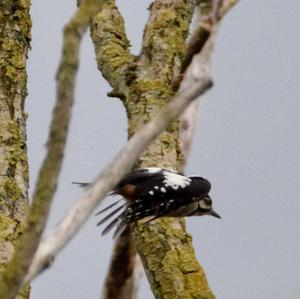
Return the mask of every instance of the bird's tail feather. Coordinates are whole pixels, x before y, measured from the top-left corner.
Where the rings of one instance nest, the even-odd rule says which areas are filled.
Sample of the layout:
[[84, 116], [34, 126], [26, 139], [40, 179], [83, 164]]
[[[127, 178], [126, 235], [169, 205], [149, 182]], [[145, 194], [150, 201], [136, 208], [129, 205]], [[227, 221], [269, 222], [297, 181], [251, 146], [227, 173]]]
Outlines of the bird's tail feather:
[[117, 225], [117, 227], [113, 235], [113, 237], [114, 239], [119, 237], [124, 231], [126, 228], [128, 224], [126, 222], [122, 221]]
[[[121, 210], [125, 205], [125, 204], [121, 206], [114, 210], [110, 213], [97, 223], [97, 227], [98, 226], [104, 223], [105, 222]], [[118, 215], [117, 219], [119, 217]]]
[[90, 184], [91, 183], [81, 182], [73, 182], [71, 183], [80, 186], [78, 187], [84, 188], [88, 187]]
[[120, 219], [119, 216], [117, 217], [105, 227], [101, 234], [102, 236], [110, 232], [113, 227], [118, 223]]
[[122, 198], [113, 203], [107, 206], [103, 209], [99, 211], [95, 214], [95, 216], [99, 215], [108, 210], [114, 206], [122, 200]]
[[[74, 181], [71, 183], [77, 185], [82, 188], [86, 188], [90, 186], [91, 184], [92, 183], [82, 182], [74, 182]], [[119, 194], [115, 191], [111, 191], [111, 192], [106, 195], [108, 196], [116, 195]]]

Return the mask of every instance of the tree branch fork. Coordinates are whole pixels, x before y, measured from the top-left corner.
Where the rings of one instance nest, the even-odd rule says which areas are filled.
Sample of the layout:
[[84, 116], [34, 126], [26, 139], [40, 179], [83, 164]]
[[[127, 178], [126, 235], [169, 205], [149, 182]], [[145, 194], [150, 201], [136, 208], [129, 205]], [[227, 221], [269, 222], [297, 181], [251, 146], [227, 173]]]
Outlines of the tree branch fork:
[[[150, 121], [131, 137], [127, 144], [116, 156], [112, 161], [97, 177], [91, 185], [82, 195], [54, 230], [52, 231], [40, 241], [27, 274], [22, 281], [22, 286], [28, 283], [37, 275], [52, 264], [57, 255], [77, 233], [88, 218], [93, 212], [97, 205], [101, 203], [106, 195], [132, 168], [140, 156], [151, 143], [156, 138], [165, 131], [171, 121], [178, 117], [189, 105], [192, 102], [212, 87], [212, 81], [209, 74], [205, 70], [199, 73], [194, 73], [189, 80], [165, 107], [155, 115], [151, 121]], [[106, 22], [105, 24], [112, 27], [119, 23], [121, 34], [117, 35], [113, 32], [106, 31], [107, 36], [104, 38], [93, 37], [94, 44], [99, 43], [99, 48], [100, 53], [97, 53], [97, 47], [95, 44], [96, 53], [103, 56], [104, 76], [111, 84], [115, 93], [125, 89], [128, 84], [128, 77], [136, 58], [129, 51], [129, 42], [126, 36], [123, 20], [119, 15], [113, 0], [105, 2], [105, 8], [109, 10], [113, 7], [114, 18]], [[76, 24], [84, 31], [86, 26], [92, 15], [92, 10], [85, 15], [83, 23]], [[91, 22], [92, 31], [95, 24], [95, 19], [97, 19], [103, 22], [106, 16], [101, 9], [97, 15]], [[93, 0], [83, 0], [80, 6], [87, 5], [93, 5], [99, 9], [100, 2]], [[199, 54], [194, 51], [191, 55], [185, 62], [183, 73], [191, 63], [192, 64], [192, 56]], [[104, 55], [110, 51], [116, 51], [112, 61]], [[77, 64], [78, 53], [76, 52], [71, 60]], [[110, 41], [115, 38], [118, 39], [114, 47]], [[50, 202], [53, 194], [49, 195]], [[64, 149], [64, 143], [60, 147]], [[79, 47], [76, 40], [76, 47]], [[63, 80], [57, 83], [62, 84]], [[75, 41], [71, 39], [71, 44]], [[71, 90], [75, 87], [70, 86]], [[111, 25], [110, 21], [115, 23]], [[199, 51], [203, 47], [199, 47]]]

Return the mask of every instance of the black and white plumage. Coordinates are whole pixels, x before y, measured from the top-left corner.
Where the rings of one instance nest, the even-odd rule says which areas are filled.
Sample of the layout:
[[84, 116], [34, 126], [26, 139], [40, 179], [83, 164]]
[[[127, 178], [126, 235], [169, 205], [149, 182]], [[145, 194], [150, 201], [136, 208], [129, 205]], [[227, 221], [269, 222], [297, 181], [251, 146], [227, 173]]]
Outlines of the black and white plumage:
[[[116, 226], [115, 236], [119, 235], [130, 224], [146, 217], [151, 217], [148, 221], [161, 217], [180, 217], [198, 215], [210, 215], [221, 218], [212, 208], [212, 199], [208, 196], [211, 186], [209, 181], [201, 177], [196, 176], [188, 177], [174, 171], [155, 167], [138, 169], [126, 175], [115, 188], [112, 193], [122, 195], [125, 201], [119, 200], [113, 203], [96, 214], [96, 216], [112, 209], [112, 211], [101, 220], [97, 225], [101, 225], [116, 215], [116, 216], [103, 230], [102, 234], [108, 233], [112, 228]], [[89, 184], [79, 184], [86, 187]]]

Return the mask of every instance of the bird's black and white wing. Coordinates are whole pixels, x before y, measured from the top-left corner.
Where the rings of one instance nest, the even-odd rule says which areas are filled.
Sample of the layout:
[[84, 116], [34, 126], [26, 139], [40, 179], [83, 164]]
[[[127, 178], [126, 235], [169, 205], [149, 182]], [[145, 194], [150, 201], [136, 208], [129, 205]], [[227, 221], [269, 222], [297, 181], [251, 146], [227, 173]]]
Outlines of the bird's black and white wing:
[[102, 234], [108, 233], [112, 228], [117, 227], [114, 236], [118, 235], [131, 223], [149, 216], [153, 219], [165, 216], [183, 216], [207, 214], [206, 209], [202, 209], [198, 202], [202, 201], [206, 198], [209, 198], [208, 194], [210, 190], [211, 186], [207, 180], [200, 177], [187, 177], [180, 173], [170, 170], [154, 167], [148, 168], [138, 169], [130, 173], [123, 178], [114, 189], [112, 193], [121, 195], [124, 199], [113, 203], [101, 210], [97, 215], [108, 212], [106, 216], [98, 222], [98, 226], [110, 220], [112, 221], [104, 228]]
[[208, 181], [200, 177], [194, 177], [190, 178], [171, 170], [152, 167], [150, 168], [139, 169], [132, 172], [125, 177], [116, 187], [115, 192], [126, 197], [126, 193], [121, 191], [128, 189], [127, 186], [133, 186], [132, 192], [128, 197], [138, 198], [140, 199], [147, 198], [152, 196], [165, 199], [173, 197], [197, 197], [208, 193], [211, 187]]

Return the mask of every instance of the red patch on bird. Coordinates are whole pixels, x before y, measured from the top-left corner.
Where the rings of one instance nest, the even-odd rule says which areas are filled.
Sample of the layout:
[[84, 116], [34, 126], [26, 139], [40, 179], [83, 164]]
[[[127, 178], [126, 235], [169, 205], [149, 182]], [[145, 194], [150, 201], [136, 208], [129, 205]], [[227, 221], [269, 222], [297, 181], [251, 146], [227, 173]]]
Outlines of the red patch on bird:
[[136, 186], [131, 184], [127, 184], [121, 188], [119, 193], [124, 197], [127, 199], [131, 199], [130, 200], [134, 199], [134, 194], [136, 187]]

